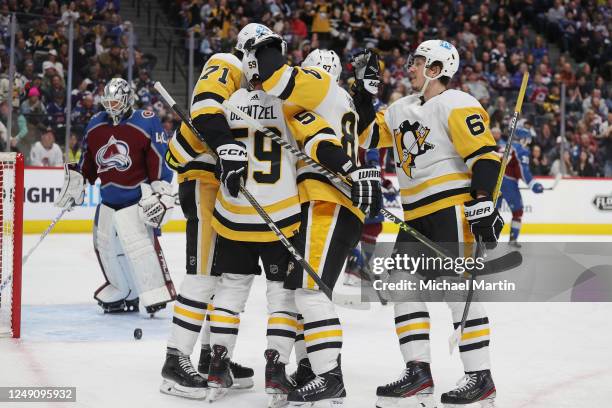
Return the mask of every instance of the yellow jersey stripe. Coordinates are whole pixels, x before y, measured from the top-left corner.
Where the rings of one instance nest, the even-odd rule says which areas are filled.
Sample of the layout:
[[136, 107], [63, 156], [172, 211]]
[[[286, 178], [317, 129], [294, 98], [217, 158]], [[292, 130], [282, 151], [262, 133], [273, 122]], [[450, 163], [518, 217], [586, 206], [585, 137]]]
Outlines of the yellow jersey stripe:
[[196, 320], [203, 321], [205, 317], [205, 314], [199, 313], [194, 312], [183, 308], [179, 306], [175, 305], [174, 308], [174, 312], [179, 315], [183, 316]]
[[324, 331], [304, 336], [304, 340], [307, 342], [316, 340], [320, 339], [338, 337], [342, 337], [342, 330], [326, 330], [328, 331]]
[[[222, 190], [217, 193], [217, 199], [224, 209], [228, 210], [229, 212], [237, 214], [250, 215], [255, 215], [259, 213], [251, 206], [241, 206], [233, 204], [227, 201], [223, 196]], [[269, 205], [263, 206], [263, 208], [268, 214], [272, 214], [279, 211], [293, 206], [297, 206], [300, 204], [299, 195], [297, 195]]]

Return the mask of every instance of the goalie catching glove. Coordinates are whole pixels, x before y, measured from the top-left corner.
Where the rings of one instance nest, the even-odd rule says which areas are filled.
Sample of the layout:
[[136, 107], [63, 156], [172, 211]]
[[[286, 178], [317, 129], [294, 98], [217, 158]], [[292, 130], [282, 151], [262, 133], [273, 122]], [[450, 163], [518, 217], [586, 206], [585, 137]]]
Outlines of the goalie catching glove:
[[353, 205], [360, 208], [366, 216], [375, 217], [380, 212], [382, 204], [382, 196], [380, 180], [381, 180], [381, 174], [379, 169], [374, 167], [358, 167], [347, 174], [352, 181], [351, 197]]
[[464, 204], [465, 217], [469, 223], [471, 231], [475, 236], [477, 240], [487, 243], [487, 247], [491, 249], [494, 248], [504, 225], [504, 222], [490, 198], [484, 197], [469, 201]]
[[351, 64], [354, 70], [355, 82], [353, 86], [357, 94], [360, 90], [364, 90], [373, 95], [377, 95], [380, 82], [380, 70], [378, 56], [375, 52], [368, 50], [357, 53], [351, 60]]
[[232, 197], [237, 197], [239, 192], [240, 187], [243, 181], [245, 181], [248, 173], [248, 155], [245, 146], [242, 142], [234, 142], [221, 145], [217, 149], [218, 160], [215, 173], [217, 177], [227, 190]]
[[76, 163], [66, 163], [64, 166], [65, 173], [64, 174], [64, 183], [60, 192], [59, 197], [54, 204], [57, 207], [67, 210], [71, 209], [74, 206], [79, 206], [83, 204], [85, 192], [85, 181], [81, 173], [77, 169]]
[[141, 188], [142, 197], [138, 204], [139, 215], [144, 223], [155, 228], [159, 228], [167, 222], [170, 218], [172, 210], [175, 204], [175, 199], [172, 193], [172, 186], [166, 181], [157, 180], [150, 184], [142, 183]]

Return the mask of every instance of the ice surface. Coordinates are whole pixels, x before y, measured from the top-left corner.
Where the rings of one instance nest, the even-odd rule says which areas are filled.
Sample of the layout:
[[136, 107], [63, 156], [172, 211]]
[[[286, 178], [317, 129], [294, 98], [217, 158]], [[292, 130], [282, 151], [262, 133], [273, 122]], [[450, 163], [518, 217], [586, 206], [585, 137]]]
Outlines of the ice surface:
[[[77, 386], [77, 404], [41, 404], [36, 406], [123, 407], [201, 407], [206, 402], [186, 400], [162, 394], [158, 391], [165, 352], [165, 343], [170, 326], [170, 313], [168, 309], [151, 320], [143, 313], [138, 316], [104, 316], [91, 297], [94, 291], [102, 280], [89, 235], [65, 235], [51, 234], [24, 266], [23, 287], [23, 336], [20, 340], [0, 339], [0, 386]], [[491, 322], [493, 372], [498, 391], [497, 406], [503, 408], [536, 407], [573, 408], [610, 406], [609, 391], [612, 384], [612, 304], [568, 304], [558, 303], [536, 304], [506, 304], [486, 304]], [[375, 305], [368, 311], [338, 309], [344, 328], [343, 367], [348, 395], [345, 408], [374, 407], [376, 386], [396, 379], [403, 366], [394, 329], [392, 308]], [[242, 321], [234, 360], [256, 369], [255, 388], [231, 393], [224, 399], [213, 404], [217, 407], [266, 407], [266, 399], [263, 387], [266, 312], [265, 305], [265, 282], [260, 278], [255, 281]], [[450, 312], [444, 304], [431, 304], [433, 369], [437, 396], [452, 387], [462, 374], [459, 357], [448, 353], [447, 340], [451, 332]], [[177, 288], [182, 280], [185, 247], [183, 234], [165, 234], [161, 241]], [[36, 242], [38, 236], [26, 236], [23, 243], [26, 250]], [[143, 330], [143, 340], [135, 340], [132, 333], [137, 326]], [[603, 237], [564, 237], [563, 239], [599, 240]], [[555, 237], [532, 236], [539, 240], [560, 239]], [[18, 403], [4, 404], [0, 406], [19, 407]], [[197, 363], [197, 350], [192, 360]]]

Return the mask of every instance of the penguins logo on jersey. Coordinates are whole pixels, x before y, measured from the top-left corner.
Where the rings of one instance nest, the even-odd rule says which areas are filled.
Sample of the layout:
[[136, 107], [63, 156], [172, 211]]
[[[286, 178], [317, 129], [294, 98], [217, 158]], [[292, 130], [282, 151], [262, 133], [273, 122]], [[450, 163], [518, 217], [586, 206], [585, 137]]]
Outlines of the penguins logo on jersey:
[[130, 168], [132, 161], [129, 154], [129, 148], [128, 144], [120, 140], [116, 140], [114, 136], [111, 136], [107, 143], [99, 149], [96, 155], [96, 162], [98, 166], [98, 173], [105, 172], [114, 169], [123, 172]]
[[412, 178], [412, 169], [416, 167], [415, 159], [419, 156], [434, 148], [433, 144], [425, 142], [430, 133], [430, 129], [419, 124], [420, 122], [410, 123], [407, 119], [400, 124], [399, 129], [394, 129], [394, 139], [399, 159], [398, 167], [402, 168], [406, 175]]

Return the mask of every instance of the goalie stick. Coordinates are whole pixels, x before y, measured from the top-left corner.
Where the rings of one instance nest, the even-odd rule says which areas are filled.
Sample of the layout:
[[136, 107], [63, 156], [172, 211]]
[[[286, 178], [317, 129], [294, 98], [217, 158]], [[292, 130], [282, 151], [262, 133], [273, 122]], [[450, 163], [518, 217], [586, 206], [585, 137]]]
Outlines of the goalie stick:
[[[500, 196], [501, 186], [510, 155], [512, 148], [511, 146], [514, 136], [521, 110], [529, 78], [529, 73], [525, 72], [523, 76], [522, 81], [516, 103], [514, 113], [509, 126], [510, 131], [502, 159], [501, 164], [492, 199], [494, 209]], [[470, 306], [472, 302], [474, 293], [474, 284], [475, 274], [472, 274], [469, 279], [469, 283], [468, 294], [460, 324], [449, 339], [449, 347], [451, 355], [459, 343], [463, 334], [469, 312]], [[479, 240], [476, 246], [476, 256], [482, 256], [485, 250], [484, 243]]]
[[[315, 161], [303, 152], [292, 145], [262, 125], [255, 119], [226, 100], [224, 100], [223, 106], [237, 116], [243, 120], [251, 127], [261, 132], [266, 136], [278, 143], [281, 147], [289, 151], [301, 160], [312, 167], [331, 181], [332, 184], [348, 197], [351, 197], [350, 189], [351, 185], [345, 180], [322, 165]], [[414, 238], [424, 244], [442, 258], [452, 258], [455, 256], [422, 234], [385, 208], [381, 208], [381, 213], [388, 219], [400, 227], [400, 229], [410, 234]], [[496, 263], [485, 262], [485, 270], [488, 272], [481, 274], [491, 274], [505, 271], [517, 267], [522, 261], [522, 256], [519, 251], [514, 251], [495, 259]]]
[[[240, 191], [254, 208], [259, 215], [266, 223], [272, 232], [276, 235], [292, 256], [304, 269], [308, 274], [316, 283], [324, 294], [334, 303], [344, 306], [353, 306], [354, 308], [369, 309], [369, 304], [363, 304], [359, 301], [355, 303], [353, 298], [336, 294], [335, 296], [330, 288], [325, 284], [312, 267], [304, 258], [295, 247], [278, 227], [257, 201], [245, 187], [241, 184]], [[174, 111], [191, 131], [207, 146], [205, 139], [194, 126], [190, 118], [169, 94], [160, 82], [155, 82], [154, 87], [160, 94], [165, 103]], [[215, 151], [210, 149], [211, 154], [216, 155]]]

